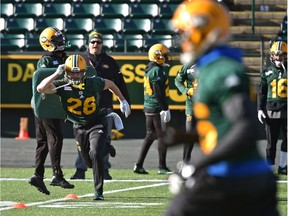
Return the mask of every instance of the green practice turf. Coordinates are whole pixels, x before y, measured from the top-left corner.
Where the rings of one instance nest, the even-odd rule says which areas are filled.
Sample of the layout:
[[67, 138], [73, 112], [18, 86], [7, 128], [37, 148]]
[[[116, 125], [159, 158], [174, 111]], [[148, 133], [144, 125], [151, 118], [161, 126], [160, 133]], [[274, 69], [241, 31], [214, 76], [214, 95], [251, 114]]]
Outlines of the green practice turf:
[[[31, 168], [1, 168], [1, 182], [0, 180], [1, 189], [0, 216], [12, 215], [24, 216], [56, 216], [67, 215], [72, 216], [77, 215], [118, 216], [158, 216], [163, 214], [172, 196], [168, 189], [167, 181], [167, 176], [163, 175], [157, 175], [157, 170], [148, 170], [150, 175], [139, 175], [130, 170], [111, 169], [110, 173], [113, 177], [113, 181], [105, 181], [104, 190], [105, 201], [93, 201], [93, 187], [92, 172], [90, 169], [86, 174], [87, 180], [83, 181], [70, 181], [69, 178], [74, 173], [74, 169], [63, 169], [66, 179], [75, 185], [75, 189], [63, 189], [59, 187], [53, 187], [49, 185], [49, 181], [52, 175], [51, 169], [46, 169], [45, 173], [46, 177], [45, 183], [51, 194], [48, 196], [41, 193], [34, 187], [28, 184], [27, 181], [32, 175], [34, 170]], [[278, 183], [278, 207], [280, 216], [287, 216], [287, 183]], [[9, 208], [16, 203], [24, 203], [28, 208], [19, 209]], [[79, 199], [68, 199], [64, 197], [70, 194], [76, 195]], [[279, 180], [286, 181], [286, 176], [278, 176]]]

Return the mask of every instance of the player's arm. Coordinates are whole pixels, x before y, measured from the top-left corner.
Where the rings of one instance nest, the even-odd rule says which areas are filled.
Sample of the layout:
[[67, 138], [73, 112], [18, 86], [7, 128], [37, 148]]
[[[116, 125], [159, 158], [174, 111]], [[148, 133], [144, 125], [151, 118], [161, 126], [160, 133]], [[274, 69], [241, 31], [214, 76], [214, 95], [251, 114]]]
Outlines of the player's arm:
[[65, 64], [61, 65], [59, 65], [57, 69], [54, 73], [42, 80], [40, 84], [37, 87], [37, 91], [40, 93], [48, 94], [52, 94], [56, 93], [55, 85], [52, 82], [59, 76], [64, 72], [65, 68]]
[[130, 107], [127, 101], [124, 97], [119, 89], [115, 84], [115, 83], [107, 79], [104, 79], [105, 84], [104, 86], [104, 90], [109, 89], [117, 98], [120, 103], [120, 108], [122, 113], [125, 113], [125, 116], [128, 117], [130, 115], [131, 111]]
[[183, 73], [181, 73], [181, 69], [176, 76], [174, 80], [175, 85], [182, 94], [186, 95], [188, 91], [188, 89], [184, 84], [184, 83], [186, 79], [186, 75], [185, 77]]

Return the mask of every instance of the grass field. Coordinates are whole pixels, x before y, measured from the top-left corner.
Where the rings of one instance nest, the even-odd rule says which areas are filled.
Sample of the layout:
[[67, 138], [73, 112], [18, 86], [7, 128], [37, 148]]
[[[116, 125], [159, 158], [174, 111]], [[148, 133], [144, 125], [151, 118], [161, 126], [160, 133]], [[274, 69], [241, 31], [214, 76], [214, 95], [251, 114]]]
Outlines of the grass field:
[[[77, 181], [70, 181], [75, 185], [75, 189], [65, 189], [50, 186], [49, 181], [52, 174], [51, 170], [46, 168], [46, 177], [45, 182], [48, 189], [52, 193], [48, 196], [37, 191], [37, 189], [27, 183], [28, 178], [32, 175], [34, 170], [31, 168], [1, 168], [1, 191], [0, 216], [22, 216], [26, 215], [33, 216], [58, 216], [65, 215], [74, 216], [78, 215], [117, 216], [158, 216], [163, 214], [172, 196], [168, 189], [167, 181], [167, 176], [157, 175], [155, 170], [149, 170], [150, 174], [145, 176], [135, 174], [130, 170], [112, 169], [110, 172], [113, 177], [113, 181], [106, 181], [104, 187], [104, 193], [105, 201], [93, 201], [93, 188], [92, 171], [87, 172], [87, 180]], [[279, 176], [278, 191], [277, 197], [280, 216], [287, 216], [287, 181], [286, 176]], [[67, 181], [73, 173], [75, 169], [63, 169]], [[28, 208], [11, 208], [16, 203], [24, 203]], [[73, 194], [77, 195], [77, 199], [72, 199], [64, 198], [69, 194]]]

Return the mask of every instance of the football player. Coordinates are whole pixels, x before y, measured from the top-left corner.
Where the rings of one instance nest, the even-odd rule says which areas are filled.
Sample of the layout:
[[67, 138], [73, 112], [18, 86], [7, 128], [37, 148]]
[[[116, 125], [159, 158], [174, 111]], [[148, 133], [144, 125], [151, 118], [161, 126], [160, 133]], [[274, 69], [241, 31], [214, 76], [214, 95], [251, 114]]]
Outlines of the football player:
[[[98, 77], [99, 76], [87, 77], [85, 76], [87, 67], [85, 59], [80, 55], [71, 55], [66, 59], [65, 64], [59, 65], [57, 69], [54, 73], [43, 80], [37, 87], [38, 92], [46, 94], [57, 94], [60, 96], [64, 111], [67, 115], [67, 120], [73, 123], [73, 127], [74, 135], [82, 157], [88, 167], [93, 169], [94, 183], [95, 192], [94, 200], [104, 200], [103, 192], [104, 176], [104, 165], [103, 163], [104, 149], [107, 137], [107, 124], [106, 113], [102, 113], [99, 106], [99, 92], [108, 89], [114, 93], [119, 101], [121, 111], [127, 116], [129, 116], [131, 111], [128, 103], [125, 99], [116, 85], [112, 81]], [[60, 80], [56, 80], [63, 72], [64, 74], [64, 79]]]
[[[193, 117], [193, 96], [195, 95], [197, 87], [197, 82], [196, 78], [197, 74], [197, 68], [195, 64], [191, 65], [184, 65], [179, 71], [177, 75], [174, 80], [175, 85], [181, 93], [187, 96], [186, 99], [186, 107], [185, 111], [186, 117], [186, 132], [194, 132], [191, 130], [195, 130], [195, 126], [196, 120], [194, 115]], [[183, 155], [183, 161], [187, 163], [188, 162], [190, 161], [191, 157], [191, 153], [193, 149], [194, 144], [190, 143], [186, 143], [188, 144], [184, 144]]]
[[[35, 113], [35, 124], [37, 145], [36, 149], [35, 166], [34, 176], [31, 177], [28, 182], [32, 185], [36, 187], [39, 191], [45, 194], [49, 195], [50, 193], [47, 189], [43, 181], [44, 175], [44, 164], [49, 151], [52, 165], [53, 175], [50, 185], [55, 186], [59, 186], [63, 188], [74, 188], [74, 185], [70, 184], [63, 176], [63, 174], [60, 163], [61, 161], [61, 155], [63, 143], [63, 137], [61, 125], [61, 119], [56, 119], [53, 117], [49, 119], [37, 117]], [[65, 49], [68, 45], [69, 47], [67, 37], [60, 30], [54, 27], [48, 27], [41, 32], [39, 39], [40, 44], [46, 52], [37, 63], [37, 69], [46, 68], [56, 68], [60, 65], [64, 63], [67, 57]], [[46, 95], [38, 95], [34, 94], [32, 100], [32, 106], [34, 109], [38, 109], [38, 104], [34, 102], [37, 98], [34, 97], [43, 97], [44, 100]]]
[[[222, 5], [213, 0], [187, 0], [180, 4], [174, 13], [171, 23], [172, 27], [178, 30], [180, 35], [180, 44], [182, 51], [181, 58], [182, 64], [196, 64], [199, 72], [197, 79], [198, 83], [194, 106], [194, 113], [197, 120], [196, 128], [198, 134], [182, 133], [193, 141], [199, 141], [203, 156], [194, 162], [183, 166], [180, 177], [185, 180], [183, 185], [179, 188], [178, 193], [172, 200], [165, 214], [166, 216], [187, 215], [216, 216], [231, 215], [235, 216], [250, 215], [277, 215], [276, 188], [275, 177], [267, 163], [261, 156], [256, 144], [255, 127], [256, 123], [253, 110], [253, 104], [250, 98], [249, 78], [245, 73], [241, 51], [237, 48], [233, 48], [228, 45], [231, 21], [228, 10]], [[183, 137], [181, 133], [173, 128], [167, 128], [168, 141], [172, 144], [177, 143], [179, 137]], [[170, 177], [175, 178], [176, 173]]]
[[167, 147], [162, 143], [163, 131], [162, 127], [161, 118], [162, 118], [164, 123], [169, 122], [171, 117], [170, 112], [168, 105], [169, 92], [168, 79], [167, 72], [166, 74], [165, 69], [168, 65], [167, 63], [169, 59], [169, 50], [165, 45], [161, 44], [156, 44], [151, 46], [148, 52], [149, 60], [150, 61], [147, 65], [145, 69], [144, 82], [144, 110], [146, 121], [146, 135], [142, 145], [140, 153], [137, 161], [134, 166], [134, 173], [143, 174], [149, 174], [143, 167], [144, 161], [150, 148], [153, 143], [155, 139], [158, 139], [158, 144], [159, 166], [158, 174], [169, 174], [173, 172], [167, 167], [166, 162]]
[[261, 74], [261, 78], [258, 90], [258, 101], [257, 105], [258, 111], [258, 118], [262, 125], [265, 121], [267, 142], [266, 155], [267, 161], [271, 166], [275, 165], [275, 158], [276, 156], [277, 142], [281, 131], [282, 132], [283, 138], [281, 145], [281, 149], [279, 159], [278, 174], [282, 174], [287, 175], [287, 44], [282, 41], [275, 41], [272, 45], [270, 49], [270, 59], [271, 63]]

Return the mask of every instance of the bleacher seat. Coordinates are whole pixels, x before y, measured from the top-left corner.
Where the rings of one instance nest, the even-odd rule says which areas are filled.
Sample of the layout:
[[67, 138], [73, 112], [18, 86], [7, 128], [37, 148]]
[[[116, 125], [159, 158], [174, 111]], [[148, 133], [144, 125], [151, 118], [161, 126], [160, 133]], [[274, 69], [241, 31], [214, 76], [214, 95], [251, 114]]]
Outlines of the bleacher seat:
[[10, 33], [24, 33], [32, 31], [35, 27], [34, 20], [33, 18], [8, 18], [7, 21], [7, 32]]
[[114, 35], [112, 34], [102, 34], [103, 42], [103, 49], [107, 52], [112, 52], [114, 48], [115, 44]]
[[71, 51], [82, 51], [86, 50], [86, 42], [85, 35], [81, 34], [66, 34], [67, 37], [69, 42], [70, 42], [70, 47], [66, 49], [68, 50]]
[[72, 12], [72, 16], [76, 18], [94, 18], [100, 16], [101, 13], [100, 8], [100, 4], [96, 3], [75, 3], [77, 4], [73, 4]]
[[143, 34], [124, 34], [123, 36], [119, 35], [115, 42], [115, 46], [114, 51], [119, 52], [141, 52], [144, 46]]
[[128, 18], [130, 19], [125, 19], [123, 23], [123, 33], [126, 34], [134, 33], [137, 34], [145, 34], [151, 32], [151, 23], [150, 19], [146, 18]]
[[172, 29], [170, 25], [170, 19], [165, 19], [159, 18], [161, 19], [154, 19], [152, 22], [152, 33], [156, 35], [162, 34], [162, 35], [164, 34], [175, 35], [177, 34], [176, 30]]
[[71, 15], [72, 11], [71, 9], [72, 7], [70, 3], [48, 3], [44, 5], [43, 12], [43, 16], [48, 17], [65, 18]]
[[14, 15], [14, 5], [11, 3], [1, 3], [1, 17], [6, 18], [11, 16]]
[[25, 35], [23, 34], [6, 34], [5, 36], [1, 35], [1, 52], [4, 53], [11, 51], [21, 51], [25, 45]]
[[43, 15], [43, 8], [41, 3], [20, 3], [15, 5], [15, 16], [18, 17], [30, 17], [35, 18]]
[[39, 42], [39, 38], [40, 34], [36, 34], [30, 33], [31, 34], [26, 34], [26, 43], [25, 50], [30, 52], [31, 51], [43, 51], [43, 49], [40, 44]]
[[171, 19], [176, 9], [179, 5], [180, 4], [176, 4], [166, 3], [164, 4], [160, 4], [159, 9], [159, 13], [161, 18], [166, 18], [167, 20], [167, 18]]
[[102, 5], [101, 10], [102, 16], [105, 18], [123, 18], [129, 15], [129, 5], [124, 3], [120, 4], [112, 3], [106, 3]]
[[37, 33], [41, 33], [45, 28], [50, 27], [55, 27], [62, 31], [64, 28], [64, 22], [62, 18], [39, 18], [37, 19], [36, 20], [36, 25], [35, 30]]
[[168, 47], [166, 48], [170, 48], [172, 47], [172, 43], [173, 37], [170, 35], [161, 35], [155, 36], [147, 35], [145, 38], [145, 49], [149, 50], [149, 48], [155, 44], [160, 43], [166, 46]]
[[132, 4], [130, 8], [130, 16], [134, 18], [151, 18], [151, 19], [156, 17], [159, 16], [159, 9], [157, 4], [142, 4], [138, 3], [136, 4]]
[[0, 17], [0, 27], [1, 33], [4, 33], [6, 30], [6, 20], [4, 18]]
[[93, 22], [91, 18], [69, 18], [65, 19], [65, 32], [68, 34], [76, 33], [77, 34], [88, 34], [93, 28]]
[[122, 31], [122, 26], [123, 26], [121, 18], [96, 18], [94, 21], [94, 26], [95, 30], [103, 34], [114, 34], [118, 33]]

